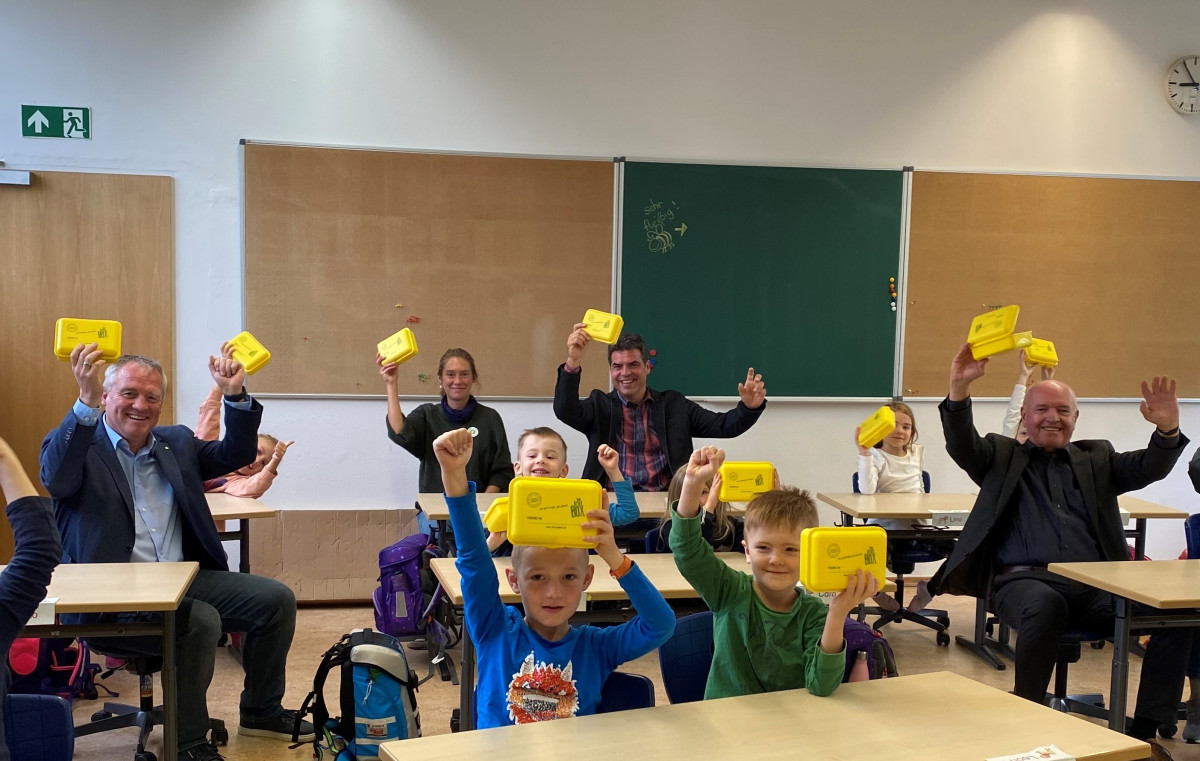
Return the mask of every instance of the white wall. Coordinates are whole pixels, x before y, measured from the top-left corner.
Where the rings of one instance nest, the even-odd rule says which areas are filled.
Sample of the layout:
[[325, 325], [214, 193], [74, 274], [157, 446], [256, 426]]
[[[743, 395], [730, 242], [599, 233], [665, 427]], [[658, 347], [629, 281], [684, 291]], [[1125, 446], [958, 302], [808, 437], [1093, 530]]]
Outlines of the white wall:
[[[180, 421], [188, 422], [206, 390], [205, 356], [241, 326], [240, 139], [491, 152], [707, 159], [845, 166], [939, 168], [1200, 177], [1200, 121], [1172, 114], [1162, 95], [1162, 74], [1176, 57], [1200, 51], [1200, 4], [1192, 0], [1056, 2], [1052, 0], [859, 2], [812, 0], [537, 2], [356, 0], [262, 1], [109, 0], [101, 3], [5, 0], [0, 58], [0, 157], [16, 168], [168, 173], [176, 179], [177, 368], [196, 368], [175, 383]], [[417, 464], [383, 437], [381, 400], [267, 400], [264, 430], [298, 441], [267, 501], [279, 507], [378, 507], [412, 503]], [[776, 460], [787, 479], [818, 490], [845, 489], [854, 462], [850, 434], [870, 404], [776, 404], [753, 431], [731, 446], [735, 456]], [[93, 106], [93, 141], [47, 141], [16, 138], [19, 103]], [[1148, 432], [1134, 405], [1084, 404], [1079, 433], [1137, 447]], [[964, 489], [967, 481], [944, 456], [933, 404], [918, 404], [916, 413], [938, 490]], [[554, 420], [548, 403], [497, 403], [512, 432]], [[1200, 501], [1180, 469], [1143, 496], [1187, 508]], [[1151, 556], [1173, 556], [1183, 543], [1177, 523], [1152, 528]], [[998, 425], [1002, 406], [979, 405], [980, 424]], [[582, 467], [583, 439], [572, 436], [572, 467]], [[1185, 428], [1200, 432], [1200, 411], [1185, 410]]]

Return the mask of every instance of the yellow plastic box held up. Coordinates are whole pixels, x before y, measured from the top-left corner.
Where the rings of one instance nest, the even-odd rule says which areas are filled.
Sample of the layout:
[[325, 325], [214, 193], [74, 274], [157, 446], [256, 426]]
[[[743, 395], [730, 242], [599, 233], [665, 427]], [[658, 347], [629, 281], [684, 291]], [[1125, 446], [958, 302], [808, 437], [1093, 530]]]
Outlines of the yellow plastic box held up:
[[747, 502], [756, 495], [772, 489], [774, 480], [774, 466], [769, 462], [727, 461], [720, 468], [721, 483], [719, 490], [719, 500], [726, 502]]
[[617, 315], [589, 308], [585, 313], [583, 320], [585, 332], [595, 340], [607, 344], [614, 344], [621, 333], [623, 326], [623, 318]]
[[80, 344], [97, 343], [103, 360], [113, 360], [121, 355], [122, 327], [120, 322], [113, 320], [102, 320], [64, 317], [57, 320], [55, 325], [54, 346], [54, 354], [61, 359], [68, 359], [73, 349]]
[[1018, 305], [1009, 305], [977, 316], [973, 319], [967, 340], [975, 360], [980, 360], [1004, 352], [1027, 347], [1032, 343], [1033, 339], [1031, 332], [1014, 333], [1019, 312]]
[[417, 355], [418, 349], [415, 337], [410, 328], [406, 327], [377, 344], [377, 351], [384, 359], [384, 364], [399, 364]]
[[509, 511], [509, 497], [499, 497], [494, 500], [485, 513], [483, 520], [485, 527], [491, 532], [499, 532], [508, 530]]
[[249, 331], [243, 331], [229, 341], [234, 347], [233, 358], [242, 364], [246, 374], [253, 374], [270, 362], [271, 354]]
[[863, 421], [860, 427], [858, 439], [859, 445], [868, 448], [873, 447], [881, 441], [893, 431], [896, 425], [895, 412], [889, 407], [885, 405], [875, 411], [870, 417]]
[[1059, 359], [1053, 342], [1047, 340], [1034, 338], [1030, 346], [1026, 348], [1026, 360], [1031, 363], [1050, 367], [1058, 366]]
[[887, 537], [885, 529], [878, 526], [862, 526], [858, 527], [819, 527], [803, 529], [800, 540], [800, 581], [809, 592], [836, 592], [845, 589], [848, 577], [861, 568], [875, 576], [882, 590], [886, 580], [885, 571]]
[[508, 539], [512, 544], [551, 547], [593, 548], [594, 542], [585, 541], [582, 524], [588, 520], [587, 511], [606, 509], [604, 490], [595, 480], [531, 477], [517, 477], [512, 480], [509, 487], [508, 522]]

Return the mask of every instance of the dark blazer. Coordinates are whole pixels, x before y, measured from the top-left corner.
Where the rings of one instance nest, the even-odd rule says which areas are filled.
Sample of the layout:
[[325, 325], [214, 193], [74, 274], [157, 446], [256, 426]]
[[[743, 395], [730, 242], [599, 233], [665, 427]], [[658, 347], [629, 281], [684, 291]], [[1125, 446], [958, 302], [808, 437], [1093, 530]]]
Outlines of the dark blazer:
[[[671, 473], [686, 463], [693, 451], [692, 437], [721, 438], [736, 437], [752, 427], [766, 407], [766, 401], [757, 409], [749, 409], [740, 400], [735, 408], [724, 414], [706, 410], [676, 391], [651, 391], [651, 423], [664, 451]], [[586, 400], [579, 397], [580, 373], [566, 372], [565, 364], [559, 366], [554, 401], [554, 412], [559, 420], [588, 437], [589, 449], [582, 477], [607, 483], [607, 476], [598, 461], [596, 451], [602, 443], [616, 448], [622, 425], [622, 403], [616, 391], [593, 390]]]
[[[47, 435], [40, 450], [41, 479], [53, 499], [56, 521], [63, 540], [63, 562], [130, 562], [135, 538], [133, 503], [130, 487], [102, 421], [93, 427], [78, 425], [73, 411], [68, 411], [60, 426]], [[261, 405], [255, 400], [248, 411], [225, 405], [226, 436], [219, 441], [201, 441], [185, 426], [159, 426], [152, 430], [158, 441], [155, 453], [164, 474], [173, 489], [181, 524], [183, 556], [185, 560], [197, 561], [202, 570], [228, 570], [227, 557], [223, 549], [204, 496], [203, 481], [227, 474], [254, 461], [257, 453], [257, 433], [262, 411]]]
[[[1018, 484], [1029, 458], [1028, 449], [1014, 439], [993, 433], [981, 438], [974, 427], [970, 404], [960, 410], [949, 410], [945, 399], [939, 406], [948, 453], [981, 489], [953, 552], [936, 573], [930, 584], [937, 592], [985, 597], [995, 572], [995, 554], [1000, 531], [996, 530], [1018, 503]], [[1167, 440], [1153, 433], [1148, 448], [1119, 454], [1106, 440], [1073, 441], [1067, 448], [1074, 476], [1079, 485], [1091, 523], [1105, 560], [1128, 560], [1128, 551], [1117, 500], [1119, 494], [1144, 487], [1167, 476], [1188, 443], [1187, 437]]]

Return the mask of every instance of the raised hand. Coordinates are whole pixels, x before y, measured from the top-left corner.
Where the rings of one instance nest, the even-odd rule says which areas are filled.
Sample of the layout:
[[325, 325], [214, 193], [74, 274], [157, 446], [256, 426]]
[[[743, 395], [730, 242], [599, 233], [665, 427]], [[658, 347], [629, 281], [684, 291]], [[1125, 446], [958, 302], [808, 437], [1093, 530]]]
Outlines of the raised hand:
[[1140, 405], [1141, 413], [1147, 421], [1155, 424], [1159, 431], [1167, 432], [1177, 430], [1179, 423], [1179, 409], [1176, 391], [1176, 379], [1165, 376], [1156, 376], [1150, 382], [1144, 381], [1140, 384], [1144, 401]]
[[385, 363], [383, 356], [377, 352], [376, 362], [379, 367], [379, 373], [384, 380], [385, 384], [391, 386], [397, 384], [399, 364], [391, 363]]
[[859, 455], [864, 456], [870, 456], [870, 449], [861, 445], [859, 442], [859, 438], [861, 431], [861, 426], [855, 428], [854, 439]]
[[296, 442], [292, 441], [286, 442], [278, 441], [275, 446], [272, 458], [276, 466], [281, 462], [289, 448]]
[[80, 391], [79, 398], [87, 407], [98, 408], [102, 404], [104, 369], [107, 363], [100, 358], [102, 353], [98, 348], [98, 343], [81, 344], [74, 348], [70, 355], [70, 362], [72, 370]]
[[949, 398], [954, 401], [964, 401], [969, 395], [970, 384], [984, 375], [988, 359], [974, 360], [969, 344], [963, 343], [952, 361], [950, 376], [950, 389]]
[[209, 371], [216, 385], [220, 388], [223, 395], [228, 396], [236, 396], [243, 392], [245, 374], [241, 363], [227, 356], [215, 357], [210, 355], [209, 362]]
[[747, 373], [746, 380], [738, 384], [738, 394], [743, 404], [750, 409], [756, 409], [762, 405], [766, 397], [766, 389], [761, 374], [755, 374], [754, 367], [749, 367]]
[[588, 520], [581, 524], [584, 534], [585, 541], [594, 542], [596, 552], [614, 571], [623, 563], [623, 556], [615, 541], [614, 531], [608, 511], [603, 509], [588, 511], [586, 515]]
[[465, 470], [473, 450], [473, 438], [465, 427], [442, 434], [433, 441], [433, 450], [436, 458], [444, 471], [451, 470]]
[[717, 472], [712, 479], [707, 498], [703, 507], [706, 512], [714, 513], [720, 501], [719, 497], [722, 480], [720, 472]]
[[836, 620], [840, 621], [866, 600], [874, 596], [878, 591], [878, 581], [876, 577], [860, 567], [854, 575], [848, 576], [846, 588], [837, 594], [829, 604], [830, 616], [836, 616]]
[[[1017, 384], [1022, 385], [1028, 385], [1032, 372], [1034, 366], [1027, 362], [1025, 349], [1021, 349], [1017, 352], [1018, 356], [1019, 369], [1018, 373]], [[1043, 366], [1043, 381], [1045, 379]]]
[[590, 335], [585, 331], [586, 323], [576, 323], [567, 341], [568, 356], [565, 364], [568, 369], [573, 370], [577, 369], [580, 365], [582, 354], [591, 339]]
[[601, 465], [613, 480], [623, 480], [623, 478], [613, 478], [615, 473], [616, 476], [624, 476], [620, 473], [619, 466], [619, 455], [616, 450], [606, 444], [601, 444], [597, 450], [597, 459]]

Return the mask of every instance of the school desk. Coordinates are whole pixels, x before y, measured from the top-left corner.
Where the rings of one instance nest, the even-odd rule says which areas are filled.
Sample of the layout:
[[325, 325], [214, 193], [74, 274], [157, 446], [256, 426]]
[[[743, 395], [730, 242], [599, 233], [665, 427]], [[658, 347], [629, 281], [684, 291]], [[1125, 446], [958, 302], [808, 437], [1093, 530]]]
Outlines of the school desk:
[[[1114, 644], [1110, 690], [1109, 727], [1118, 730], [1125, 727], [1128, 678], [1128, 661], [1131, 643], [1131, 630], [1143, 627], [1169, 627], [1200, 626], [1200, 564], [1200, 560], [1161, 560], [1140, 562], [1120, 561], [1050, 563], [1048, 571], [1113, 594], [1115, 603]], [[1135, 615], [1131, 605], [1134, 601], [1163, 612], [1158, 615]]]
[[[449, 508], [442, 493], [418, 493], [417, 505], [430, 521], [437, 524], [439, 548], [447, 555], [453, 554], [453, 535], [449, 518]], [[666, 492], [634, 492], [639, 509], [640, 519], [659, 518], [666, 513]], [[486, 512], [496, 498], [507, 497], [507, 493], [476, 493], [477, 507], [481, 516]], [[630, 538], [623, 535], [620, 527], [616, 527], [615, 532], [619, 538]], [[608, 502], [615, 501], [615, 496], [611, 493], [607, 493]]]
[[218, 533], [221, 540], [237, 540], [239, 544], [239, 572], [250, 573], [249, 548], [249, 523], [250, 519], [273, 517], [277, 512], [253, 498], [232, 496], [224, 493], [217, 492], [204, 494], [214, 521], [238, 520], [238, 529], [231, 531], [223, 530]]
[[177, 705], [175, 649], [175, 612], [198, 571], [198, 562], [179, 562], [90, 564], [61, 564], [55, 569], [46, 597], [57, 599], [55, 614], [78, 613], [162, 613], [161, 622], [134, 623], [52, 624], [25, 627], [21, 637], [88, 637], [157, 636], [162, 638], [163, 743], [166, 761], [177, 759]]
[[386, 761], [431, 757], [444, 761], [555, 761], [581, 753], [602, 756], [632, 752], [638, 757], [716, 761], [752, 757], [758, 760], [808, 758], [847, 761], [924, 761], [947, 758], [976, 760], [1026, 752], [1051, 743], [1081, 761], [1132, 761], [1149, 757], [1148, 744], [952, 673], [940, 672], [845, 684], [828, 697], [816, 697], [801, 689], [656, 707], [390, 742], [380, 745], [380, 757]]

